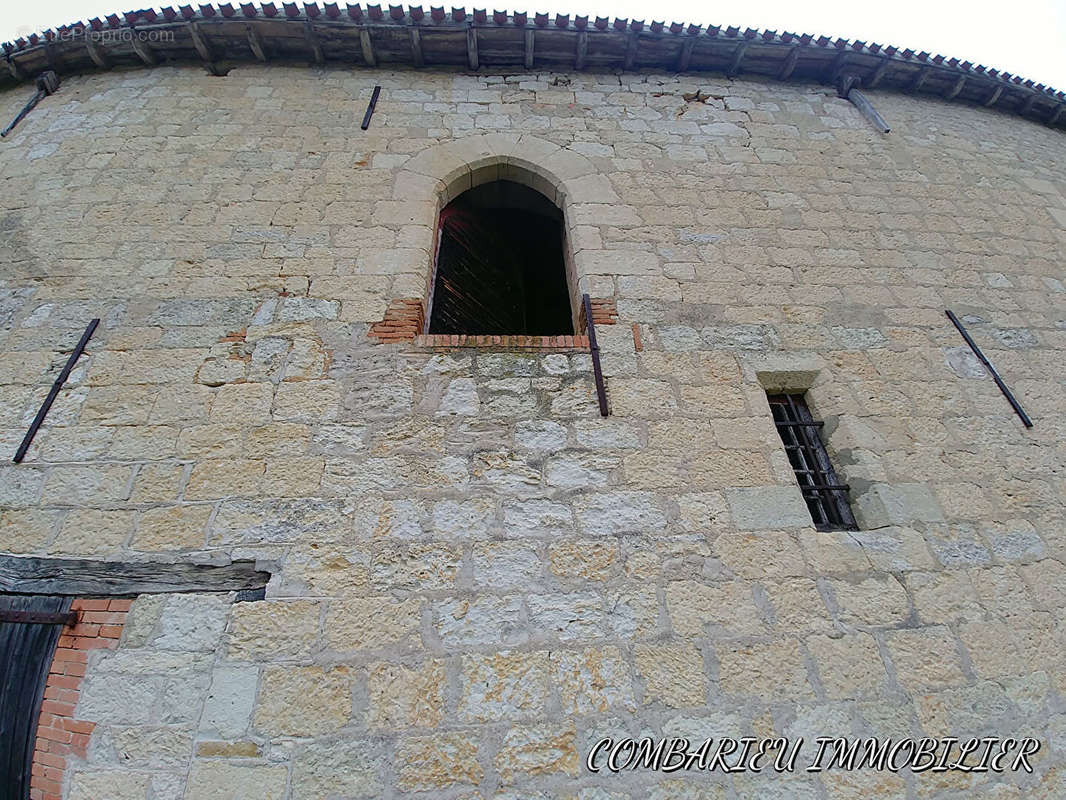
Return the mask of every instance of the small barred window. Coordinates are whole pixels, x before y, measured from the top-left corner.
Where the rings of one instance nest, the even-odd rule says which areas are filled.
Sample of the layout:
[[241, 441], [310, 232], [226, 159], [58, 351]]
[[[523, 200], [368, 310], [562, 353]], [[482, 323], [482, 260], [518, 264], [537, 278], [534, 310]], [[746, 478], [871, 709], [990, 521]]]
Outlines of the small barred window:
[[856, 530], [857, 526], [850, 505], [848, 495], [849, 487], [839, 482], [819, 434], [823, 422], [814, 420], [802, 394], [767, 394], [768, 400], [776, 427], [781, 438], [815, 526], [819, 530]]

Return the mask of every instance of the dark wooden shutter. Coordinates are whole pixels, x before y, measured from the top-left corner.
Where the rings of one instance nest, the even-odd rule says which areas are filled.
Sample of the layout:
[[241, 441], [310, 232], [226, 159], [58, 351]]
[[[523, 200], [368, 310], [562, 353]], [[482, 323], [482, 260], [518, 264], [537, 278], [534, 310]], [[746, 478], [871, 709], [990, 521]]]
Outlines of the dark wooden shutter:
[[[27, 595], [0, 595], [0, 800], [28, 800], [31, 768], [38, 720], [47, 676], [61, 629], [60, 616], [69, 613], [71, 602], [70, 597]], [[55, 617], [57, 621], [9, 621], [19, 617], [39, 620]]]

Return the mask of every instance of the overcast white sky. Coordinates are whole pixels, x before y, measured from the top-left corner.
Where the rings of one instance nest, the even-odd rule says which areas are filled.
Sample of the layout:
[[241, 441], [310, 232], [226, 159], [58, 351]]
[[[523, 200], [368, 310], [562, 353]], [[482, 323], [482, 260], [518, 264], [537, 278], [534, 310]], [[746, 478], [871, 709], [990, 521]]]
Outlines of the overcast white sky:
[[[518, 10], [556, 12], [642, 19], [728, 25], [815, 34], [889, 44], [953, 56], [1021, 75], [1066, 91], [1066, 0], [1020, 0], [992, 5], [991, 0], [763, 0], [713, 4], [692, 0], [536, 0], [531, 4], [521, 3]], [[8, 41], [31, 32], [110, 13], [145, 7], [144, 3], [128, 0], [0, 0], [0, 41]], [[462, 0], [422, 0], [423, 5], [459, 5]], [[488, 0], [481, 0], [475, 5], [493, 8]]]

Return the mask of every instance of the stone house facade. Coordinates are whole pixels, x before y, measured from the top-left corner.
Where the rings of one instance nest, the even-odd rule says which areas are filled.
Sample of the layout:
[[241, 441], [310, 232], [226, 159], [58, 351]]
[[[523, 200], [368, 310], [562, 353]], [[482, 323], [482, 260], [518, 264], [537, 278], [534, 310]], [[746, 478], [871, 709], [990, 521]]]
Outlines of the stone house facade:
[[[73, 800], [413, 798], [1064, 798], [1066, 725], [1066, 386], [1066, 152], [1062, 130], [995, 109], [875, 88], [864, 91], [893, 129], [882, 135], [834, 88], [810, 81], [649, 70], [468, 70], [331, 64], [242, 63], [217, 76], [180, 63], [70, 75], [0, 144], [0, 432], [12, 453], [90, 317], [102, 321], [22, 463], [0, 467], [0, 550], [7, 556], [173, 565], [250, 561], [270, 576], [261, 600], [228, 590], [144, 592], [124, 599], [80, 596], [77, 626], [63, 630], [40, 716], [31, 797]], [[534, 189], [562, 210], [574, 330], [563, 337], [444, 339], [426, 331], [440, 209], [466, 190], [503, 179]], [[1031, 772], [804, 771], [588, 771], [585, 758], [602, 737], [802, 737], [812, 754], [816, 737], [1037, 737]], [[776, 427], [767, 394], [804, 394], [855, 516], [855, 530], [817, 530]], [[955, 310], [1036, 423], [1027, 430], [945, 316]], [[601, 418], [579, 299], [592, 297], [610, 415]], [[0, 117], [14, 118], [28, 93], [21, 83], [0, 93]], [[382, 90], [369, 128], [358, 127], [375, 85]]]

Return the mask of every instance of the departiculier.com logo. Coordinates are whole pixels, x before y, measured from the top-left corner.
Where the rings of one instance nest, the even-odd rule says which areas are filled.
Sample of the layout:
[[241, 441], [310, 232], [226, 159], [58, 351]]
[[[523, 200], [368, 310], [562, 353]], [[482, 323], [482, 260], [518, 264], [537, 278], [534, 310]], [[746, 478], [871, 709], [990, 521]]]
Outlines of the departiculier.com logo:
[[817, 737], [807, 759], [800, 761], [804, 739], [750, 737], [709, 739], [695, 745], [687, 738], [607, 738], [598, 740], [586, 756], [585, 767], [593, 773], [644, 770], [668, 773], [681, 771], [762, 772], [793, 773], [799, 768], [811, 773], [835, 769], [852, 771], [862, 769], [897, 772], [975, 772], [1033, 771], [1029, 758], [1040, 750], [1040, 741], [1034, 738], [989, 737], [961, 739], [953, 737], [916, 739]]

